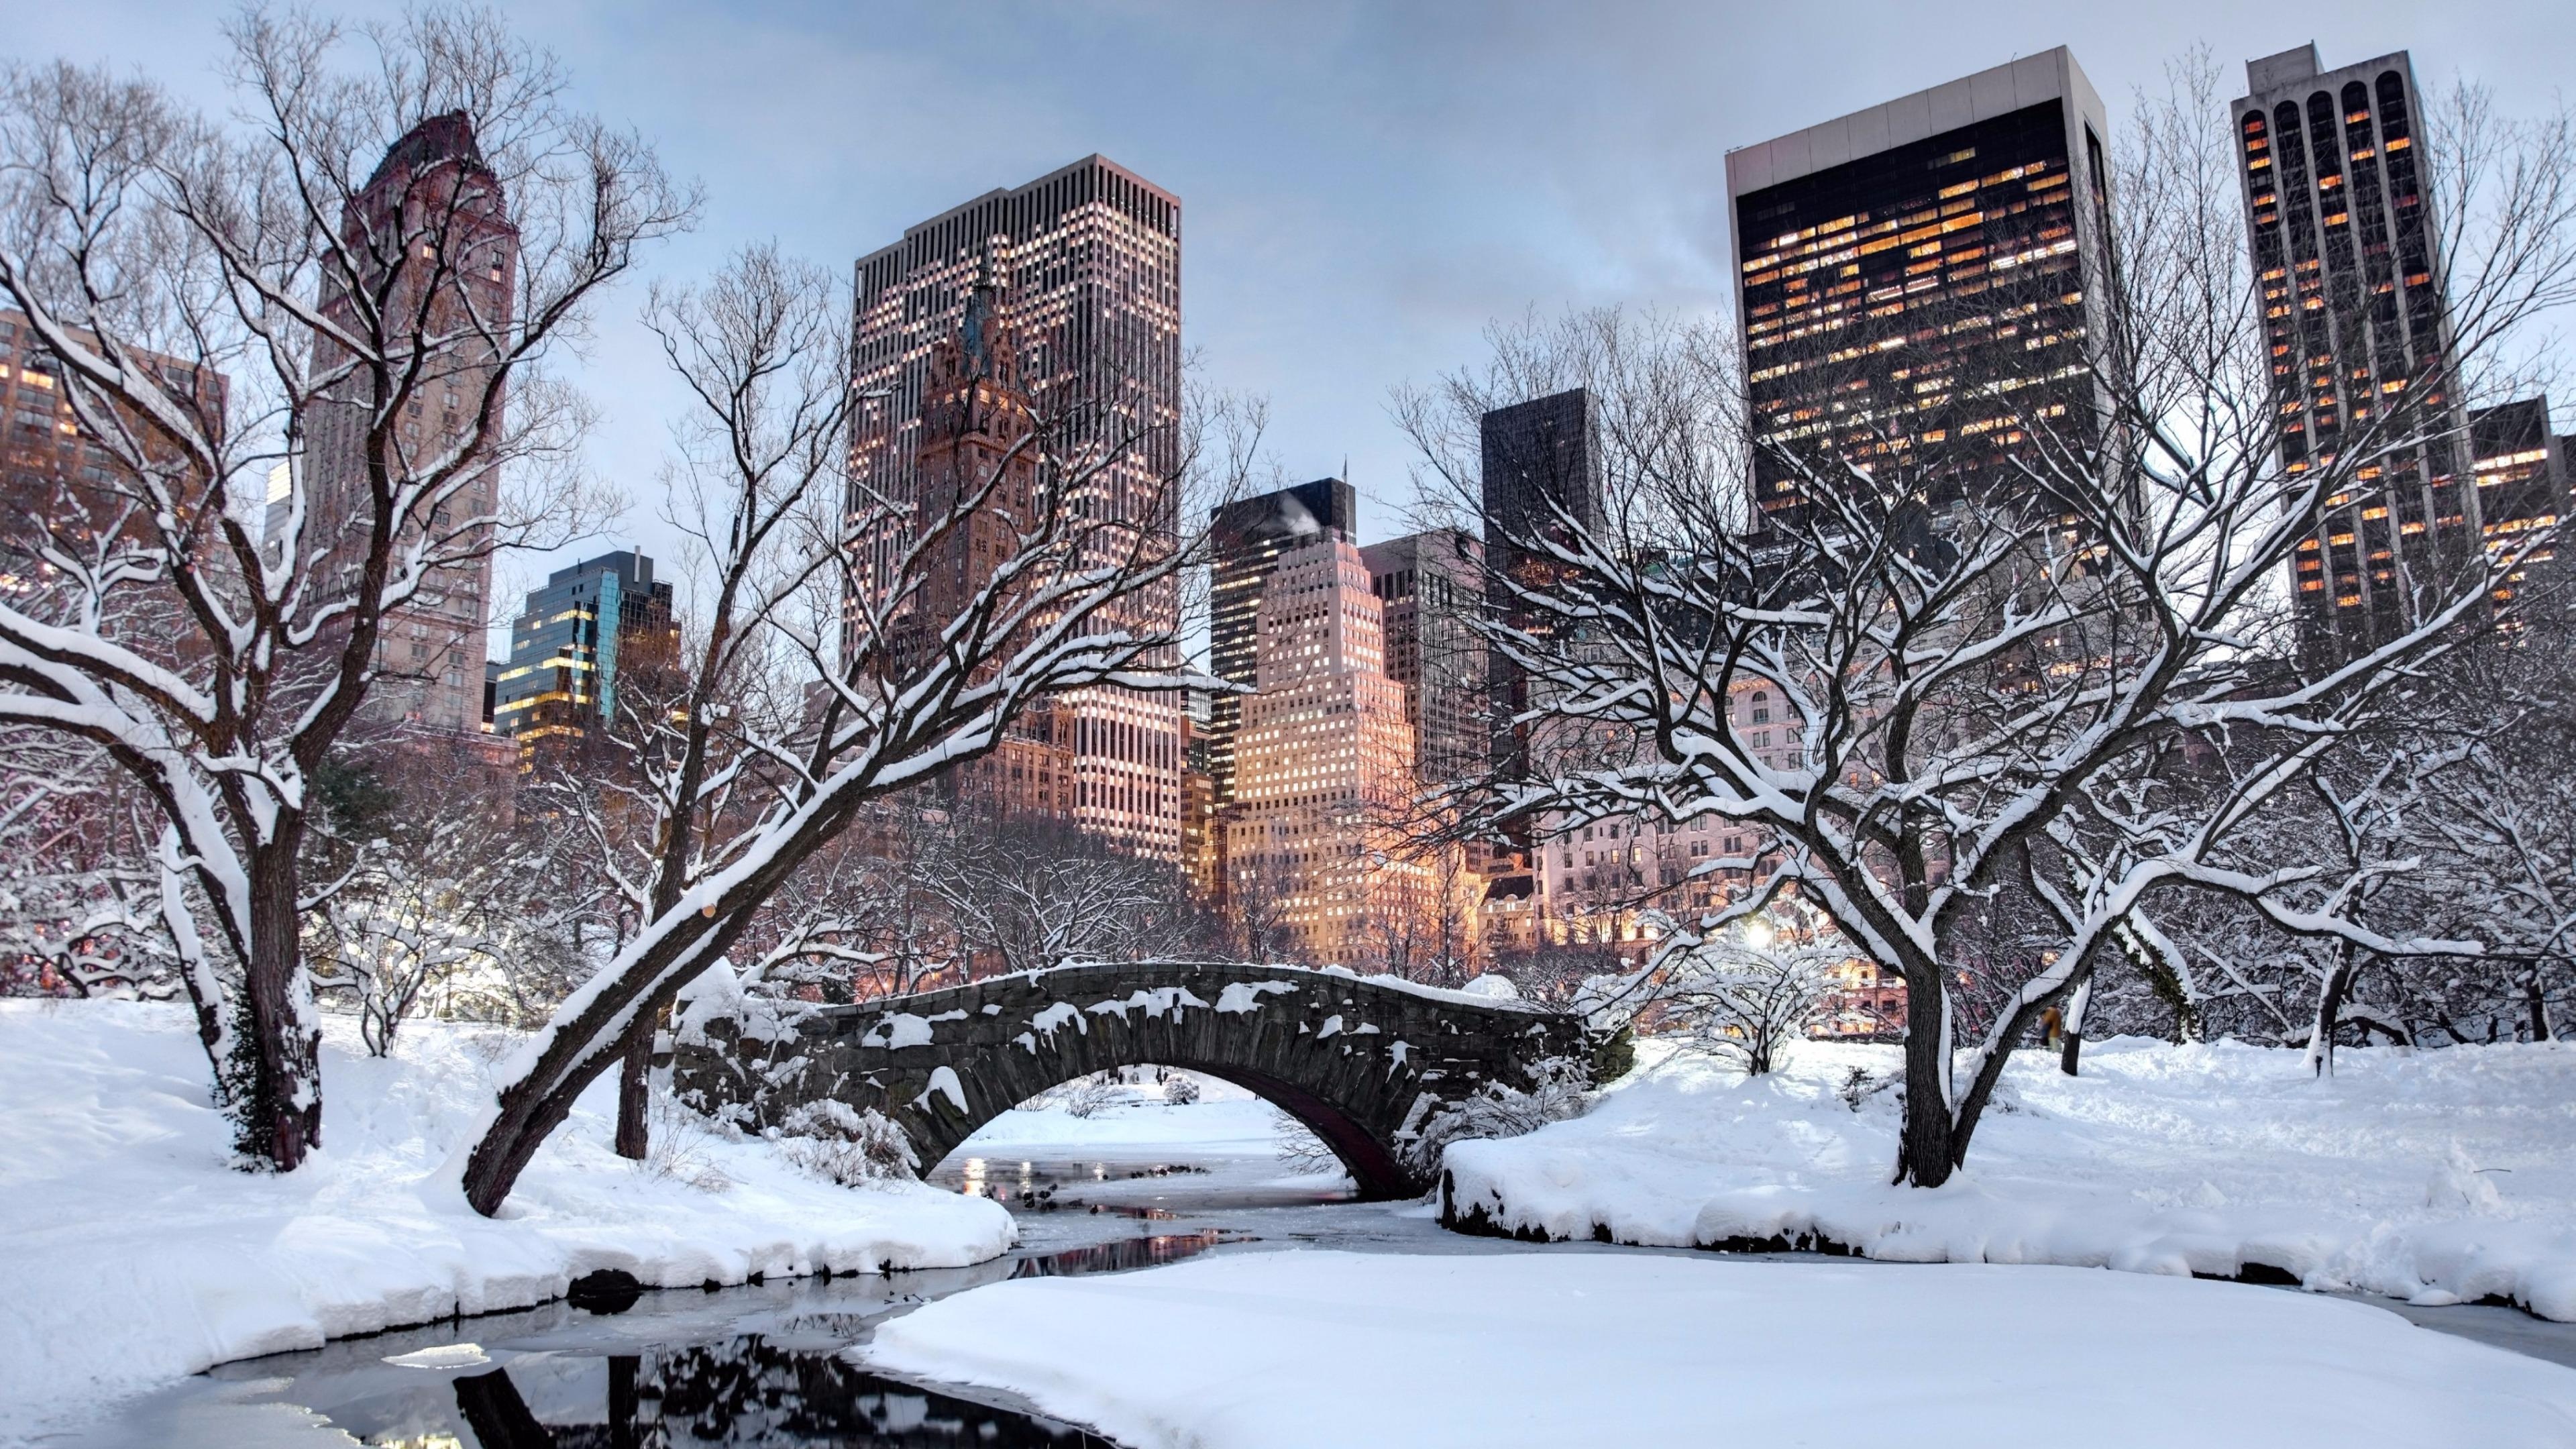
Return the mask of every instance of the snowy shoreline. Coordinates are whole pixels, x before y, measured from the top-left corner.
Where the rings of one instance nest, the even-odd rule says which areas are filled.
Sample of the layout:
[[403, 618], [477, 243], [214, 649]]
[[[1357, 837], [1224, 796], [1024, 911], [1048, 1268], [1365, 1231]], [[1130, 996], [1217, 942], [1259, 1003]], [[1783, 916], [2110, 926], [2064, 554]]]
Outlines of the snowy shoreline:
[[[938, 1300], [884, 1324], [852, 1358], [873, 1370], [1004, 1391], [1140, 1449], [1302, 1449], [1360, 1443], [1493, 1449], [1590, 1444], [1737, 1442], [1859, 1448], [1896, 1442], [1945, 1449], [2157, 1449], [2176, 1444], [2239, 1443], [2343, 1449], [2451, 1443], [2555, 1449], [2576, 1433], [2576, 1371], [2430, 1332], [2380, 1308], [2263, 1289], [2048, 1268], [1802, 1264], [1606, 1253], [1428, 1256], [1293, 1250], [1218, 1255], [1111, 1277], [1011, 1279]], [[1319, 1379], [1316, 1346], [1329, 1344], [1329, 1380]]]
[[1751, 1081], [1704, 1058], [1647, 1045], [1644, 1067], [1605, 1093], [1589, 1114], [1513, 1140], [1459, 1142], [1446, 1155], [1444, 1219], [1465, 1230], [1669, 1247], [1830, 1246], [1886, 1261], [2056, 1265], [2357, 1289], [2427, 1306], [2500, 1300], [2555, 1321], [2576, 1321], [2576, 1053], [2561, 1044], [2342, 1052], [2337, 1076], [2311, 1079], [2295, 1054], [2225, 1043], [2181, 1047], [2131, 1039], [2087, 1045], [2081, 1078], [2059, 1075], [2052, 1054], [2022, 1053], [1958, 1176], [1931, 1192], [1887, 1183], [1895, 1133], [1894, 1048], [1801, 1042], [1783, 1072]]
[[1017, 1228], [999, 1204], [913, 1183], [852, 1191], [801, 1174], [764, 1144], [671, 1130], [656, 1161], [639, 1167], [612, 1154], [613, 1083], [603, 1080], [536, 1157], [500, 1218], [476, 1216], [439, 1172], [486, 1095], [492, 1066], [515, 1034], [432, 1022], [409, 1023], [392, 1059], [365, 1059], [334, 1018], [326, 1025], [324, 1150], [287, 1177], [248, 1176], [227, 1167], [225, 1123], [207, 1103], [206, 1063], [182, 1008], [125, 1003], [0, 1001], [0, 1169], [0, 1407], [0, 1445], [94, 1415], [109, 1401], [224, 1362], [552, 1300], [591, 1271], [622, 1270], [650, 1288], [737, 1284], [750, 1279], [965, 1266], [1009, 1251]]

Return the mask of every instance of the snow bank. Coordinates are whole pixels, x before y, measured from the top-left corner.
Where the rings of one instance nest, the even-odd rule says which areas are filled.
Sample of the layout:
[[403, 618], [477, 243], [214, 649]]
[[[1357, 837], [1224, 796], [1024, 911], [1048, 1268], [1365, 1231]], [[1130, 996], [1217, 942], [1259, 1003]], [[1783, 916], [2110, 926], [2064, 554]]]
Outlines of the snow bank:
[[368, 1060], [333, 1027], [324, 1051], [325, 1149], [295, 1174], [263, 1178], [227, 1170], [225, 1124], [207, 1104], [207, 1066], [182, 1009], [160, 1005], [0, 1002], [0, 1273], [0, 1443], [51, 1421], [95, 1411], [95, 1401], [224, 1362], [400, 1324], [540, 1303], [591, 1270], [620, 1269], [655, 1287], [740, 1282], [752, 1275], [968, 1265], [1008, 1250], [1015, 1230], [999, 1205], [914, 1184], [856, 1192], [800, 1175], [763, 1144], [665, 1134], [681, 1150], [649, 1172], [612, 1155], [614, 1082], [603, 1080], [533, 1160], [500, 1219], [483, 1219], [430, 1180], [489, 1095], [490, 1064], [519, 1040], [513, 1033], [428, 1022], [406, 1025], [396, 1059]]
[[2217, 1443], [2286, 1446], [2561, 1446], [2576, 1441], [2576, 1371], [2417, 1328], [2383, 1309], [2260, 1288], [2055, 1269], [1758, 1262], [1594, 1253], [1430, 1257], [1290, 1251], [1218, 1256], [1126, 1275], [1008, 1280], [935, 1302], [880, 1327], [861, 1355], [875, 1368], [1008, 1390], [1141, 1449], [1280, 1449], [1372, 1443], [1432, 1446], [1711, 1444], [2065, 1449]]
[[2313, 1288], [2358, 1288], [2432, 1306], [2499, 1296], [2558, 1321], [2576, 1320], [2576, 1050], [2562, 1044], [2339, 1052], [2337, 1076], [2311, 1078], [2297, 1053], [2229, 1043], [2184, 1047], [2131, 1039], [2086, 1045], [2081, 1078], [2060, 1075], [2052, 1052], [2018, 1055], [1972, 1145], [1967, 1168], [1936, 1192], [1889, 1186], [1896, 1132], [1896, 1091], [1853, 1089], [1854, 1070], [1884, 1082], [1900, 1070], [1895, 1048], [1802, 1042], [1784, 1071], [1752, 1081], [1699, 1055], [1640, 1051], [1650, 1063], [1607, 1092], [1589, 1114], [1514, 1140], [1457, 1143], [1446, 1154], [1456, 1212], [1506, 1231], [1672, 1246], [1820, 1237], [1882, 1259], [1916, 1262], [2049, 1263], [2160, 1274], [2290, 1276]]

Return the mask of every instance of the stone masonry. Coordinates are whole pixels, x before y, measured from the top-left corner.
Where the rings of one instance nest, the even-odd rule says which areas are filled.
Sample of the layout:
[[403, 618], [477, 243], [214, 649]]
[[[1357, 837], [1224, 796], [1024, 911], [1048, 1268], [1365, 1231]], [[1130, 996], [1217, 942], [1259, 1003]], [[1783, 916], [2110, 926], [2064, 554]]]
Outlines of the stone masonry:
[[1340, 1155], [1366, 1198], [1412, 1197], [1429, 1187], [1405, 1151], [1425, 1120], [1491, 1081], [1526, 1088], [1536, 1065], [1547, 1058], [1589, 1059], [1580, 1018], [1523, 1003], [1417, 988], [1337, 971], [1231, 964], [1117, 962], [984, 979], [961, 987], [851, 1006], [796, 1007], [701, 998], [686, 1007], [671, 1058], [675, 1090], [707, 1111], [725, 1111], [752, 1129], [770, 1126], [802, 1103], [827, 1097], [879, 1111], [907, 1131], [925, 1172], [991, 1118], [1057, 1084], [1113, 1067], [1154, 1064], [1199, 1071], [1242, 1085], [1296, 1117]]

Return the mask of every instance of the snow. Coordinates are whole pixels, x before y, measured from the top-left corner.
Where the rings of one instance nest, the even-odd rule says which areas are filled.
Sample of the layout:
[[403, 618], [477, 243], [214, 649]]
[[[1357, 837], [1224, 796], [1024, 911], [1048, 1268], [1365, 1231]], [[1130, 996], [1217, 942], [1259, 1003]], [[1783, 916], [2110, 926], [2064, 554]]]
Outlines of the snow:
[[874, 1369], [1007, 1390], [1140, 1449], [1261, 1449], [1369, 1443], [1423, 1448], [1639, 1443], [2064, 1449], [2214, 1443], [2290, 1446], [2561, 1446], [2576, 1441], [2576, 1371], [2420, 1329], [2381, 1308], [2263, 1288], [2055, 1268], [1724, 1260], [1576, 1251], [1483, 1256], [1411, 1256], [1314, 1251], [1240, 1252], [1125, 1275], [1012, 1279], [941, 1300], [881, 1326], [859, 1355]]
[[1231, 983], [1224, 988], [1214, 1009], [1221, 1013], [1237, 1013], [1257, 1011], [1260, 1007], [1260, 996], [1265, 993], [1283, 993], [1298, 990], [1294, 984], [1276, 981], [1267, 981], [1256, 983]]
[[0, 1001], [0, 1222], [0, 1445], [123, 1393], [223, 1362], [397, 1325], [544, 1302], [590, 1270], [618, 1268], [656, 1286], [739, 1282], [751, 1276], [969, 1265], [1008, 1250], [1015, 1228], [999, 1206], [912, 1183], [857, 1192], [801, 1175], [765, 1145], [668, 1131], [659, 1172], [613, 1156], [614, 1081], [603, 1079], [536, 1156], [499, 1219], [475, 1216], [437, 1173], [475, 1118], [518, 1034], [420, 1021], [405, 1025], [393, 1060], [363, 1058], [347, 1018], [326, 1017], [324, 1149], [297, 1173], [256, 1177], [228, 1169], [226, 1124], [207, 1104], [207, 1066], [182, 1007], [125, 1003]]
[[1482, 1209], [1499, 1228], [1671, 1247], [1820, 1236], [1875, 1258], [1915, 1262], [2049, 1263], [2156, 1274], [2236, 1276], [2249, 1264], [2285, 1271], [2313, 1289], [2356, 1288], [2430, 1306], [2503, 1296], [2553, 1320], [2576, 1321], [2576, 1051], [2565, 1044], [2461, 1046], [2432, 1051], [2344, 1050], [2334, 1077], [2312, 1078], [2299, 1053], [2230, 1043], [2187, 1046], [2126, 1039], [2086, 1044], [2080, 1078], [2062, 1076], [2053, 1053], [2019, 1053], [1971, 1146], [1966, 1167], [1938, 1191], [1891, 1186], [1897, 1106], [1892, 1086], [1844, 1100], [1854, 1069], [1888, 1080], [1900, 1069], [1895, 1047], [1796, 1043], [1784, 1070], [1752, 1081], [1702, 1055], [1641, 1042], [1641, 1066], [1583, 1116], [1516, 1139], [1455, 1143], [1445, 1156], [1459, 1210]]
[[1273, 1158], [1279, 1149], [1284, 1115], [1242, 1088], [1203, 1074], [1194, 1074], [1201, 1084], [1201, 1100], [1187, 1105], [1170, 1105], [1160, 1100], [1160, 1088], [1146, 1083], [1128, 1087], [1088, 1118], [1058, 1109], [1016, 1109], [999, 1114], [951, 1152], [951, 1161], [972, 1157], [1057, 1157], [1071, 1155], [1123, 1158], [1143, 1155], [1165, 1158], [1224, 1156]]
[[888, 1014], [872, 1031], [861, 1038], [862, 1045], [900, 1049], [909, 1047], [930, 1045], [935, 1039], [930, 1020], [917, 1014], [897, 1012]]

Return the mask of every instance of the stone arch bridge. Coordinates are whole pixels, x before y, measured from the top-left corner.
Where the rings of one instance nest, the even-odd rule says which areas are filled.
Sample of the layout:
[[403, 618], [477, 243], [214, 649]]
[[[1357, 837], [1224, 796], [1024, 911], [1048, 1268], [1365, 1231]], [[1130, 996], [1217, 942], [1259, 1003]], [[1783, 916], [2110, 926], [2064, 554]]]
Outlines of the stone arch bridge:
[[1156, 1064], [1202, 1072], [1243, 1086], [1300, 1120], [1339, 1155], [1366, 1198], [1412, 1197], [1430, 1186], [1406, 1152], [1426, 1120], [1490, 1082], [1526, 1088], [1537, 1065], [1551, 1057], [1590, 1061], [1580, 1017], [1535, 1006], [1324, 969], [1195, 963], [1083, 964], [991, 978], [948, 989], [848, 1006], [798, 1007], [700, 996], [685, 1003], [671, 1058], [675, 1090], [707, 1110], [731, 1109], [750, 1128], [772, 1125], [800, 1104], [827, 1097], [881, 1112], [907, 1131], [926, 1171], [994, 1116], [1061, 1082], [1114, 1067]]

